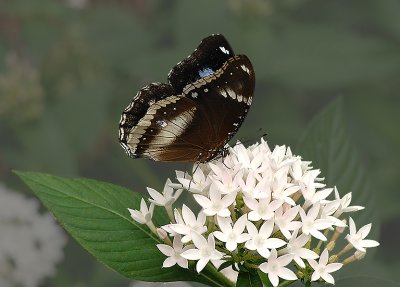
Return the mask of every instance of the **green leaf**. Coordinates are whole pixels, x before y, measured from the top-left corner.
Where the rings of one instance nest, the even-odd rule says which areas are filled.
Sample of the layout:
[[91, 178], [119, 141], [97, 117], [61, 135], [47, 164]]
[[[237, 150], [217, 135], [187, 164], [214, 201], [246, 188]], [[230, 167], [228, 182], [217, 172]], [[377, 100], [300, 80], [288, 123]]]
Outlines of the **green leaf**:
[[[179, 268], [161, 268], [165, 257], [157, 248], [155, 244], [162, 243], [145, 225], [138, 224], [131, 219], [127, 208], [139, 209], [141, 196], [125, 188], [103, 182], [87, 179], [69, 179], [40, 173], [28, 172], [15, 172], [19, 177], [26, 183], [69, 233], [89, 252], [103, 263], [112, 269], [127, 277], [143, 281], [195, 281], [207, 284], [211, 286], [234, 286], [227, 279], [218, 273], [215, 268], [208, 265], [201, 274]], [[163, 209], [157, 207], [154, 212], [153, 219], [157, 224], [166, 224], [167, 217]]]
[[236, 287], [263, 287], [263, 284], [257, 272], [250, 272], [240, 271], [238, 277], [236, 285]]
[[[300, 141], [299, 148], [300, 153], [305, 160], [312, 160], [314, 168], [320, 168], [323, 176], [328, 187], [337, 186], [339, 192], [341, 196], [352, 191], [352, 201], [351, 205], [359, 205], [367, 207], [363, 210], [355, 213], [346, 214], [341, 218], [353, 217], [358, 228], [373, 221], [373, 227], [368, 238], [377, 240], [379, 236], [379, 209], [376, 205], [376, 190], [370, 187], [373, 185], [367, 176], [362, 163], [359, 157], [358, 150], [353, 144], [350, 136], [347, 131], [344, 113], [343, 99], [338, 98], [316, 116], [311, 122]], [[371, 274], [366, 270], [371, 269], [376, 260], [375, 253], [377, 249], [369, 249], [366, 257], [362, 261], [352, 264], [351, 268], [342, 268], [338, 273], [337, 278], [360, 276], [368, 276]], [[337, 252], [346, 243], [342, 236], [333, 252]], [[344, 286], [355, 286], [349, 285], [341, 284]]]
[[[337, 186], [339, 192], [341, 196], [352, 191], [352, 205], [361, 205], [366, 207], [366, 209], [350, 215], [357, 218], [357, 226], [368, 223], [372, 220], [376, 222], [379, 217], [377, 213], [379, 208], [375, 208], [375, 193], [371, 190], [371, 186], [356, 148], [353, 144], [350, 136], [347, 131], [346, 126], [342, 98], [338, 98], [316, 116], [309, 125], [299, 142], [299, 151], [301, 156], [306, 160], [312, 160], [314, 168], [320, 168], [323, 176], [328, 187]], [[375, 232], [379, 229], [375, 227]]]

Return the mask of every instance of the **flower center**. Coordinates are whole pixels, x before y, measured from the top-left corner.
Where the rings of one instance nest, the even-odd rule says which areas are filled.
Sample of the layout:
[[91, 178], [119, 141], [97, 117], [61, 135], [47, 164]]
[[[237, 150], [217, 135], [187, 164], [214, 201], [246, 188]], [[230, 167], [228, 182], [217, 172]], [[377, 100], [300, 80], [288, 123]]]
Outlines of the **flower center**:
[[213, 203], [212, 206], [213, 210], [220, 210], [221, 208], [221, 204], [217, 203]]
[[265, 239], [261, 237], [257, 237], [255, 241], [257, 247], [258, 246], [263, 246], [265, 242]]
[[211, 250], [208, 248], [203, 249], [201, 250], [201, 254], [202, 258], [209, 258], [211, 255]]
[[232, 234], [231, 232], [228, 236], [228, 240], [231, 241], [235, 241], [236, 237], [236, 234], [232, 232]]

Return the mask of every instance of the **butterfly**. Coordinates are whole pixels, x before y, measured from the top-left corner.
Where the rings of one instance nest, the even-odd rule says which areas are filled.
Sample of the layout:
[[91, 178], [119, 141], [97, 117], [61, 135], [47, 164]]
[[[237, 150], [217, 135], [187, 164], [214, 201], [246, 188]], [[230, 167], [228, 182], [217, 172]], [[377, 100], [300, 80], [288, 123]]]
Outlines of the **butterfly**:
[[119, 142], [129, 156], [135, 158], [145, 158], [157, 161], [176, 162], [189, 162], [193, 163], [208, 162], [221, 154], [225, 146], [238, 130], [247, 114], [252, 102], [255, 85], [255, 76], [253, 66], [246, 55], [235, 55], [225, 37], [220, 34], [214, 34], [203, 39], [194, 52], [171, 69], [168, 75], [168, 83], [152, 83], [140, 89], [129, 105], [123, 111], [119, 125]]

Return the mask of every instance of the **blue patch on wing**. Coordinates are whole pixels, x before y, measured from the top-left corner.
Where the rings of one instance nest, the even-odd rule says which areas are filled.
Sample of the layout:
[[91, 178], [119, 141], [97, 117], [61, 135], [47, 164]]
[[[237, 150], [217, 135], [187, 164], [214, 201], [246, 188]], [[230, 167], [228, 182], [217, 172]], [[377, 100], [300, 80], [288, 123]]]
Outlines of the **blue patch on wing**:
[[203, 69], [198, 72], [200, 77], [202, 78], [212, 74], [215, 72], [211, 69], [209, 68], [205, 68]]

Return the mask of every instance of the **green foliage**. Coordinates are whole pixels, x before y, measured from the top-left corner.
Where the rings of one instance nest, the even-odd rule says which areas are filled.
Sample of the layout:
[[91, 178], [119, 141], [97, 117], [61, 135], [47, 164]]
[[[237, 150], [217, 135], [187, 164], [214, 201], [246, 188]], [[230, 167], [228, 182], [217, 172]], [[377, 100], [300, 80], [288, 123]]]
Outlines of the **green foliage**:
[[343, 110], [343, 98], [338, 98], [330, 104], [313, 119], [304, 133], [299, 142], [299, 154], [306, 160], [310, 160], [314, 163], [314, 167], [320, 169], [328, 187], [336, 186], [341, 196], [352, 191], [352, 205], [358, 205], [365, 206], [366, 209], [355, 214], [357, 218], [358, 225], [364, 225], [371, 222], [372, 219], [374, 223], [379, 223], [379, 210], [375, 207], [376, 201], [376, 194], [375, 194], [364, 169], [364, 165], [361, 161], [357, 150], [353, 144], [346, 128], [345, 117]]
[[[132, 220], [127, 209], [128, 207], [139, 208], [141, 197], [138, 193], [131, 192], [127, 189], [106, 183], [87, 179], [68, 179], [40, 173], [26, 172], [15, 172], [30, 187], [35, 194], [54, 215], [63, 226], [84, 248], [99, 260], [112, 269], [129, 278], [146, 281], [196, 281], [207, 283], [211, 286], [224, 286], [224, 280], [218, 282], [221, 276], [216, 275], [216, 270], [209, 267], [205, 270], [204, 274], [198, 275], [194, 272], [187, 271], [183, 272], [180, 268], [161, 268], [165, 257], [157, 248], [155, 244], [164, 243], [159, 239], [144, 225], [138, 224]], [[158, 225], [165, 224], [168, 217], [161, 209], [156, 209], [153, 218]], [[209, 277], [212, 272], [214, 276], [210, 280]]]
[[263, 287], [263, 284], [257, 272], [250, 272], [240, 271], [238, 277], [236, 285], [236, 287]]

